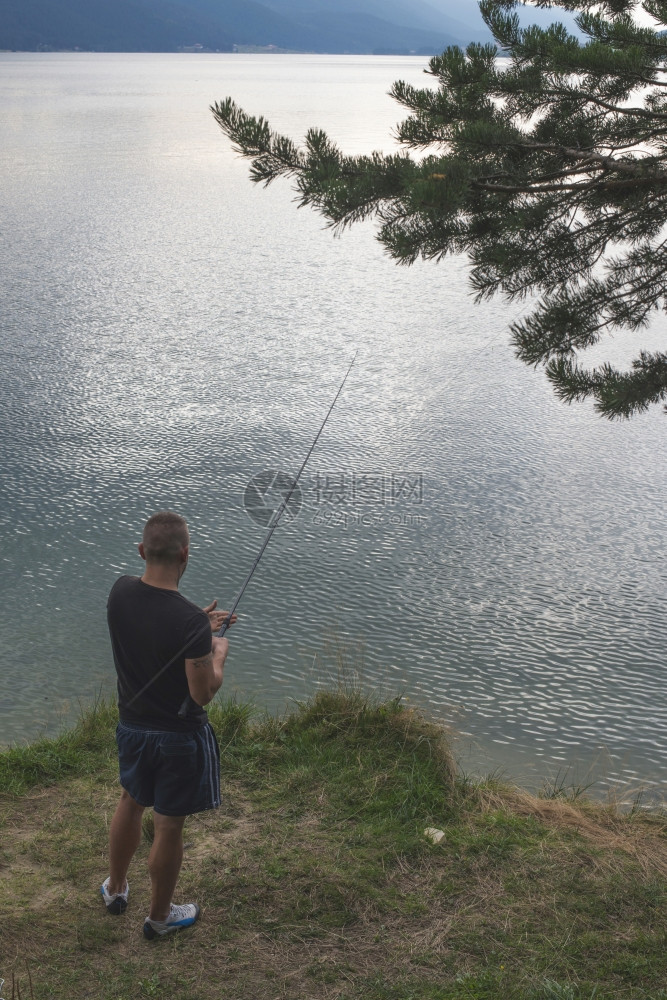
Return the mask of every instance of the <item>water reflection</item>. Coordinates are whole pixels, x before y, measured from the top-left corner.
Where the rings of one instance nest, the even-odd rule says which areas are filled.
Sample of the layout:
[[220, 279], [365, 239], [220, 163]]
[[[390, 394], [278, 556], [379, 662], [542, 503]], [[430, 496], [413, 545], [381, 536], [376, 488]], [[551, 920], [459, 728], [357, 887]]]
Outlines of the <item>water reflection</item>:
[[[218, 133], [206, 107], [228, 92], [298, 138], [310, 124], [323, 124], [352, 152], [383, 145], [399, 113], [383, 95], [399, 75], [421, 83], [421, 60], [233, 57], [0, 56], [0, 74], [9, 128], [0, 156], [4, 215], [1, 368], [3, 467], [0, 513], [2, 576], [0, 711], [3, 742], [49, 730], [114, 681], [105, 626], [105, 597], [116, 574], [141, 570], [135, 547], [144, 517], [164, 506], [181, 510], [190, 520], [194, 549], [183, 590], [199, 603], [232, 598], [256, 554], [263, 533], [242, 507], [247, 482], [265, 469], [297, 470], [357, 346], [358, 362], [309, 466], [300, 516], [278, 530], [241, 607], [226, 684], [272, 707], [330, 681], [337, 671], [325, 648], [332, 632], [362, 660], [365, 684], [405, 692], [452, 720], [492, 763], [537, 776], [562, 767], [603, 776], [607, 785], [642, 779], [658, 787], [665, 779], [666, 700], [661, 680], [665, 630], [664, 417], [652, 413], [625, 425], [605, 425], [586, 407], [563, 408], [541, 378], [514, 361], [505, 331], [518, 310], [498, 302], [473, 307], [462, 260], [400, 270], [383, 256], [367, 226], [334, 240], [315, 215], [295, 211], [287, 186], [258, 191]], [[387, 496], [378, 483], [421, 482], [421, 497]], [[354, 496], [334, 491], [335, 482], [366, 483]], [[628, 345], [619, 337], [612, 346], [619, 358]], [[307, 88], [311, 117], [304, 115], [302, 96]]]

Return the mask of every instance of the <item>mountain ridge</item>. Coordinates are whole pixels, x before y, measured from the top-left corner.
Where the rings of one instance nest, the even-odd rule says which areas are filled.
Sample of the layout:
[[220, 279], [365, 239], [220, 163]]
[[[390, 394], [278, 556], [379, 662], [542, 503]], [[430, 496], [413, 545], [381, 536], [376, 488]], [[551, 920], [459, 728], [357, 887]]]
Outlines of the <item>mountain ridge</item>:
[[[337, 0], [297, 0], [296, 5], [280, 0], [139, 0], [0, 0], [0, 48], [14, 50], [77, 49], [99, 51], [176, 51], [195, 46], [214, 51], [232, 51], [235, 46], [273, 46], [297, 51], [366, 53], [381, 50], [426, 54], [438, 52], [448, 45], [469, 41], [461, 32], [448, 30], [448, 22], [459, 24], [431, 9], [427, 3], [416, 2], [421, 11], [417, 27], [378, 17], [376, 12], [386, 7], [396, 16], [410, 17], [409, 5], [401, 0], [360, 0], [350, 12]], [[443, 29], [424, 26], [442, 19]]]

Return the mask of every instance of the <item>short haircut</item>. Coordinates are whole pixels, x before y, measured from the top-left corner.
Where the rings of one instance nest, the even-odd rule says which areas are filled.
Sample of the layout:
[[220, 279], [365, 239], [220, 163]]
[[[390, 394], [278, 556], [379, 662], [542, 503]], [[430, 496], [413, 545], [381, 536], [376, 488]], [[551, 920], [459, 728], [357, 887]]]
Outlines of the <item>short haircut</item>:
[[171, 511], [161, 511], [151, 516], [145, 524], [142, 538], [146, 561], [151, 563], [170, 564], [179, 562], [181, 550], [189, 544], [189, 534], [187, 524], [183, 517]]

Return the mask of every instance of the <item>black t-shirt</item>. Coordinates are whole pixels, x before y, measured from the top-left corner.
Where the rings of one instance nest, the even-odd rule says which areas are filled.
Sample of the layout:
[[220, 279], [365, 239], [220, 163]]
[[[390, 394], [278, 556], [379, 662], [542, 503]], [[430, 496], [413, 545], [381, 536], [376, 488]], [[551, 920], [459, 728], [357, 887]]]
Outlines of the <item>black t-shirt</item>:
[[[212, 632], [207, 614], [176, 591], [159, 588], [144, 583], [137, 577], [123, 576], [112, 586], [107, 605], [107, 616], [118, 681], [119, 716], [122, 721], [160, 730], [183, 731], [199, 727], [208, 721], [206, 712], [190, 700], [190, 711], [184, 719], [177, 714], [189, 692], [185, 670], [185, 660], [206, 656], [212, 650]], [[145, 685], [150, 685], [140, 694]]]

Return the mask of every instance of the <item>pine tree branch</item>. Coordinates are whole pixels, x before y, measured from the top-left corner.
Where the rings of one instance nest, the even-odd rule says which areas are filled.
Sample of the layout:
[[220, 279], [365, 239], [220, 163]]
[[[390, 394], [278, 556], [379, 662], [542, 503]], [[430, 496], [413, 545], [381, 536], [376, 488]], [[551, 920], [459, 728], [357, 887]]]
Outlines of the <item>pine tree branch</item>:
[[647, 118], [667, 121], [667, 114], [650, 111], [644, 108], [637, 107], [627, 108], [611, 104], [592, 94], [578, 89], [576, 91], [571, 88], [554, 88], [542, 92], [546, 98], [566, 98], [576, 96], [578, 102], [583, 104], [591, 103], [615, 114], [624, 115], [635, 118]]
[[[267, 185], [279, 176], [294, 177], [298, 204], [313, 206], [335, 230], [374, 216], [379, 222], [378, 238], [395, 260], [408, 265], [420, 257], [438, 260], [450, 253], [469, 254], [477, 300], [498, 293], [512, 298], [535, 294], [543, 296], [529, 316], [511, 327], [516, 352], [527, 363], [544, 365], [561, 399], [592, 398], [598, 411], [610, 417], [627, 416], [666, 396], [665, 355], [641, 354], [628, 373], [605, 366], [588, 370], [579, 363], [579, 355], [613, 329], [639, 329], [667, 300], [667, 241], [662, 239], [667, 223], [667, 104], [665, 100], [667, 47], [652, 30], [632, 25], [629, 0], [600, 0], [608, 21], [594, 13], [595, 0], [559, 0], [554, 5], [584, 13], [579, 21], [592, 40], [583, 45], [558, 24], [548, 29], [520, 29], [513, 0], [482, 0], [483, 15], [496, 36], [496, 46], [452, 47], [430, 61], [428, 72], [439, 81], [437, 90], [394, 84], [392, 95], [410, 114], [395, 133], [402, 146], [428, 151], [421, 161], [402, 155], [345, 156], [321, 131], [311, 130], [302, 146], [272, 131], [265, 120], [250, 118], [229, 99], [211, 110], [236, 151], [251, 161], [251, 180]], [[497, 67], [498, 45], [512, 58], [509, 68]], [[649, 87], [641, 106], [631, 100], [639, 85]], [[667, 27], [667, 0], [647, 0], [664, 13]], [[612, 248], [621, 247], [622, 257], [611, 259]]]
[[507, 185], [494, 184], [477, 180], [472, 181], [472, 186], [477, 190], [493, 193], [516, 194], [545, 194], [566, 191], [576, 192], [598, 190], [604, 191], [638, 189], [667, 184], [667, 174], [654, 177], [614, 180], [605, 180], [601, 178], [595, 178], [584, 183], [553, 185], [525, 184]]
[[603, 415], [612, 419], [626, 419], [638, 413], [645, 412], [650, 406], [667, 398], [667, 355], [659, 353], [652, 355], [642, 351], [638, 359], [633, 360], [631, 372], [621, 372], [609, 365], [604, 365], [596, 369], [586, 370], [571, 360], [563, 357], [555, 359], [546, 366], [545, 371], [559, 398], [566, 402], [582, 401], [590, 397], [595, 398], [595, 408]]
[[[533, 141], [522, 144], [522, 148], [547, 151], [583, 161], [581, 165], [592, 163], [598, 163], [611, 170], [636, 174], [638, 169], [645, 171], [646, 159], [636, 159], [631, 163], [626, 160], [619, 160], [609, 155], [604, 155], [593, 150], [585, 150], [558, 145], [551, 143], [538, 143]], [[656, 159], [665, 160], [665, 155]], [[656, 162], [651, 157], [650, 162]]]

